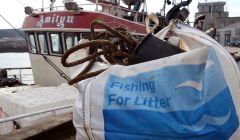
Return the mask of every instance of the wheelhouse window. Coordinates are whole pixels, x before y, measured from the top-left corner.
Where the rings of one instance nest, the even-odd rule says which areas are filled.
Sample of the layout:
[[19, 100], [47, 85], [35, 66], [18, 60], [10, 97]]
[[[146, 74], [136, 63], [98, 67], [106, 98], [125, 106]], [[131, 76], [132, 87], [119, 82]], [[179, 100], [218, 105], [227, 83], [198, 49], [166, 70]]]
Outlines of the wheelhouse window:
[[53, 54], [62, 54], [63, 52], [62, 48], [61, 37], [59, 33], [51, 33], [50, 36], [51, 50]]
[[65, 41], [66, 45], [65, 43], [66, 47], [67, 50], [74, 46], [78, 43], [78, 37], [77, 33], [66, 33], [65, 36]]
[[44, 33], [39, 33], [38, 36], [38, 38], [40, 49], [41, 54], [48, 54], [48, 49], [46, 37]]
[[82, 39], [86, 39], [90, 40], [91, 38], [91, 34], [89, 33], [83, 33], [82, 35]]
[[28, 36], [29, 43], [28, 44], [31, 52], [33, 53], [37, 53], [36, 44], [35, 40], [34, 35], [33, 33], [29, 33]]

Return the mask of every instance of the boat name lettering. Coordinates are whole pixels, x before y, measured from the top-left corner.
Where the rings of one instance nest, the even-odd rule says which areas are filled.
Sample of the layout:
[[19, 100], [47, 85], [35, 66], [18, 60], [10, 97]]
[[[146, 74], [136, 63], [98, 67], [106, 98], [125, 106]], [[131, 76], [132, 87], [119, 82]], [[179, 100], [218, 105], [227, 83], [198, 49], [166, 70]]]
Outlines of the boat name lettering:
[[56, 26], [60, 28], [64, 28], [66, 22], [67, 23], [73, 23], [74, 21], [74, 16], [62, 16], [54, 14], [53, 16], [47, 16], [41, 15], [39, 21], [38, 21], [36, 26], [41, 28], [44, 24], [56, 24]]

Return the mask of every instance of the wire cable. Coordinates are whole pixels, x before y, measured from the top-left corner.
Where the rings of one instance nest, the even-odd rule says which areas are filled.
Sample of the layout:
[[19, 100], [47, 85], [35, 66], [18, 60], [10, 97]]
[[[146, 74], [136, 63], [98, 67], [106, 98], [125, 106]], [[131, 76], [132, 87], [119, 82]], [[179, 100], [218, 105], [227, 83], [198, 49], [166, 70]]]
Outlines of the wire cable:
[[16, 0], [18, 3], [25, 7], [27, 5], [18, 0]]

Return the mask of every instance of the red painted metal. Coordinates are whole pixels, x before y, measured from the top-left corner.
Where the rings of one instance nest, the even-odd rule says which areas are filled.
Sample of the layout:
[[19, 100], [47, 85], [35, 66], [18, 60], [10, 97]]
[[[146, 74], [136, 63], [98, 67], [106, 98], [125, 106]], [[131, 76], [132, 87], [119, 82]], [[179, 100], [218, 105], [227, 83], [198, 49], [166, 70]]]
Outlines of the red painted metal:
[[103, 13], [97, 12], [93, 12], [81, 11], [80, 14], [73, 14], [68, 11], [55, 11], [53, 12], [48, 12], [40, 13], [36, 16], [35, 17], [31, 16], [27, 16], [24, 21], [22, 28], [23, 30], [32, 29], [36, 30], [39, 29], [48, 29], [46, 28], [55, 29], [71, 28], [80, 29], [90, 29], [90, 25], [93, 20], [99, 20], [105, 23], [106, 23], [112, 27], [117, 27], [122, 26], [120, 27], [125, 27], [130, 31], [136, 33], [142, 34], [146, 34], [145, 27], [143, 24], [138, 23], [123, 19], [110, 15]]

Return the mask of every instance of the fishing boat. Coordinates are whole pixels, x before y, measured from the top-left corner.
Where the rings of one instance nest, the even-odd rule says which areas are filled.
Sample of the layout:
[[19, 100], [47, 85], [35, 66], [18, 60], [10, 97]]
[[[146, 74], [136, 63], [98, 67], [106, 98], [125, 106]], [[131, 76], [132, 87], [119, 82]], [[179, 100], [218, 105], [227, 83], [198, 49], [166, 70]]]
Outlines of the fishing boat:
[[[90, 35], [90, 27], [91, 23], [95, 20], [101, 21], [112, 27], [122, 27], [127, 29], [134, 34], [139, 36], [143, 36], [146, 34], [144, 22], [144, 17], [146, 16], [146, 12], [140, 10], [140, 6], [145, 7], [145, 2], [135, 3], [126, 3], [130, 5], [135, 4], [132, 9], [120, 6], [120, 1], [111, 1], [101, 0], [97, 1], [93, 0], [89, 0], [92, 4], [87, 4], [77, 5], [77, 3], [73, 2], [64, 1], [65, 7], [54, 7], [39, 9], [38, 11], [34, 10], [30, 7], [26, 7], [25, 12], [30, 15], [26, 17], [22, 26], [22, 30], [25, 32], [28, 43], [29, 52], [34, 78], [35, 84], [40, 85], [46, 86], [53, 85], [55, 86], [67, 81], [56, 71], [50, 63], [54, 64], [58, 68], [69, 77], [69, 70], [63, 67], [60, 61], [62, 54], [67, 50], [78, 43], [81, 39], [85, 38], [87, 39]], [[93, 6], [95, 7], [94, 11], [89, 11], [83, 7], [86, 6]], [[96, 31], [104, 31], [100, 28], [97, 28]], [[47, 62], [49, 60], [52, 62]], [[49, 59], [46, 61], [44, 60]]]
[[[70, 0], [63, 0], [63, 6], [54, 6], [55, 0], [51, 0], [50, 7], [35, 9], [29, 6], [25, 7], [25, 12], [27, 15], [22, 25], [22, 29], [25, 33], [33, 74], [35, 86], [26, 86], [2, 89], [4, 94], [1, 94], [1, 101], [3, 101], [0, 105], [1, 113], [0, 128], [1, 132], [0, 139], [55, 139], [68, 139], [74, 138], [75, 132], [72, 122], [72, 107], [75, 99], [78, 94], [77, 89], [73, 86], [69, 86], [65, 84], [70, 76], [70, 71], [61, 65], [61, 57], [68, 49], [79, 43], [80, 39], [88, 39], [90, 36], [90, 27], [92, 22], [96, 20], [100, 21], [114, 28], [124, 28], [140, 38], [146, 35], [144, 20], [146, 16], [146, 1], [130, 0], [132, 1], [123, 1], [128, 7], [124, 7], [120, 5], [120, 0], [88, 0], [88, 4], [78, 4]], [[95, 31], [98, 32], [104, 31], [104, 29], [100, 27], [96, 27]], [[15, 107], [10, 107], [14, 105]]]
[[[76, 132], [72, 122], [72, 109], [75, 99], [79, 95], [78, 90], [73, 86], [66, 85], [69, 79], [71, 71], [67, 68], [62, 66], [61, 58], [66, 51], [78, 44], [81, 39], [90, 39], [91, 33], [91, 23], [94, 21], [100, 21], [113, 28], [124, 28], [140, 39], [147, 34], [144, 21], [146, 16], [146, 0], [122, 0], [126, 7], [121, 5], [119, 0], [88, 0], [88, 4], [78, 4], [70, 0], [63, 0], [63, 6], [54, 6], [56, 0], [51, 0], [50, 7], [35, 9], [27, 5], [24, 10], [27, 15], [22, 25], [22, 29], [25, 33], [33, 74], [35, 85], [9, 88], [5, 88], [0, 91], [4, 93], [0, 95], [0, 140], [40, 139], [75, 139]], [[106, 31], [101, 27], [96, 26], [95, 32]], [[180, 12], [177, 6], [168, 13]], [[164, 7], [171, 1], [164, 0]], [[168, 19], [173, 17], [169, 14], [167, 14]]]

